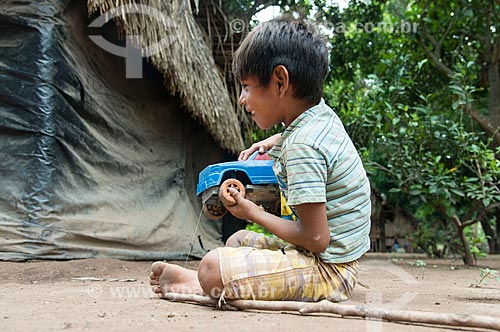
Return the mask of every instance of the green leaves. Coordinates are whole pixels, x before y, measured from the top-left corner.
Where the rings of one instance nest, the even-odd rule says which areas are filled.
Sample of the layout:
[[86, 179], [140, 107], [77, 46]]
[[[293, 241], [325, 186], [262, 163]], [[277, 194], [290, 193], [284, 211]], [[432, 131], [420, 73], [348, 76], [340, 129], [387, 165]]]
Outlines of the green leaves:
[[[485, 37], [498, 38], [500, 29], [492, 30], [488, 25], [500, 27], [500, 15], [491, 15], [491, 9], [480, 0], [428, 1], [424, 2], [405, 0], [368, 1], [354, 0], [343, 12], [328, 2], [316, 1], [281, 1], [282, 7], [292, 12], [302, 5], [307, 9], [303, 13], [315, 14], [314, 20], [326, 24], [344, 24], [347, 31], [330, 34], [331, 56], [331, 70], [325, 86], [325, 99], [338, 113], [361, 155], [373, 187], [385, 194], [389, 205], [402, 208], [406, 213], [415, 217], [418, 225], [415, 235], [415, 242], [426, 248], [436, 243], [446, 243], [457, 252], [457, 232], [451, 217], [466, 221], [475, 216], [486, 214], [500, 202], [500, 164], [496, 156], [500, 155], [500, 147], [493, 151], [491, 142], [470, 115], [474, 109], [488, 115], [489, 95], [484, 52], [488, 47]], [[394, 23], [403, 21], [418, 24], [418, 32], [396, 33], [377, 28], [369, 31], [354, 28], [360, 24]]]
[[[396, 7], [396, 1], [389, 1], [385, 8], [391, 8], [391, 13], [384, 11], [384, 19], [395, 20], [394, 13], [409, 20], [423, 18], [427, 31], [434, 36], [432, 52], [438, 52], [440, 48], [448, 52], [440, 60], [452, 69], [453, 75], [444, 77], [436, 68], [411, 35], [377, 33], [372, 35], [362, 34], [338, 36], [331, 42], [335, 44], [332, 61], [337, 67], [332, 72], [326, 91], [328, 101], [337, 106], [338, 112], [355, 143], [363, 151], [361, 155], [365, 164], [373, 187], [386, 194], [391, 205], [403, 207], [407, 212], [416, 216], [421, 228], [428, 226], [435, 230], [425, 233], [420, 243], [426, 243], [426, 235], [435, 241], [441, 236], [440, 241], [455, 230], [449, 216], [456, 214], [458, 219], [473, 214], [477, 210], [483, 211], [493, 204], [500, 202], [500, 165], [483, 132], [478, 130], [466, 112], [482, 98], [483, 89], [477, 85], [480, 69], [474, 42], [464, 44], [466, 33], [454, 36], [451, 32], [458, 28], [475, 33], [477, 26], [468, 26], [457, 19], [461, 17], [480, 23], [470, 11], [481, 9], [463, 1], [429, 3], [429, 10], [414, 2], [409, 2], [406, 8]], [[366, 19], [363, 9], [352, 8], [347, 19], [353, 21]], [[446, 207], [447, 215], [436, 214], [436, 207]], [[370, 40], [375, 51], [366, 51], [366, 44]], [[441, 222], [436, 224], [437, 217]]]
[[500, 282], [500, 276], [498, 271], [496, 270], [491, 269], [487, 268], [481, 268], [480, 271], [480, 278], [477, 282], [471, 283], [470, 287], [480, 287], [483, 285], [487, 286], [489, 280], [494, 280], [498, 282]]

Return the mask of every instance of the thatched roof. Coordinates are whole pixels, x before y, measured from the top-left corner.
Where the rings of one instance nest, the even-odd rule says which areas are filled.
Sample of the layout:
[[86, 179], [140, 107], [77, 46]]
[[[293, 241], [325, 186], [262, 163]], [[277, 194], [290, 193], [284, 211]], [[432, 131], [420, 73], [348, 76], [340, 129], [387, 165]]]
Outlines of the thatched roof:
[[[232, 152], [237, 152], [244, 148], [237, 111], [231, 102], [223, 76], [214, 62], [211, 50], [206, 44], [203, 32], [196, 22], [193, 16], [193, 9], [189, 0], [87, 0], [89, 15], [97, 12], [104, 13], [116, 8], [146, 8], [141, 6], [151, 7], [162, 13], [162, 19], [148, 13], [136, 14], [127, 14], [125, 9], [120, 12], [120, 20], [115, 21], [127, 36], [142, 36], [143, 48], [155, 45], [161, 45], [149, 58], [151, 62], [164, 76], [165, 85], [172, 95], [179, 93], [183, 105], [193, 118], [201, 122], [207, 129], [220, 146]], [[198, 7], [198, 1], [193, 4]]]

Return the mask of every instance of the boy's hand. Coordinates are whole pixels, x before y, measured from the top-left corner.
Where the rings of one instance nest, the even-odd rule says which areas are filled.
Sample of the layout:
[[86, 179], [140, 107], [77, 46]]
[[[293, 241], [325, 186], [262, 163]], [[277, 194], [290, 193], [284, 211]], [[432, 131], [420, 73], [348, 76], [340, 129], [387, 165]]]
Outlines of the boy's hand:
[[228, 188], [230, 194], [235, 200], [236, 204], [232, 206], [225, 206], [228, 211], [234, 216], [238, 218], [252, 221], [252, 217], [256, 210], [261, 210], [261, 208], [251, 201], [242, 197], [239, 191], [234, 188]]
[[238, 158], [238, 160], [243, 161], [247, 160], [251, 154], [258, 150], [261, 155], [273, 147], [278, 141], [281, 136], [281, 134], [275, 134], [275, 135], [268, 137], [268, 138], [256, 143], [252, 144], [249, 148], [242, 151], [241, 152]]

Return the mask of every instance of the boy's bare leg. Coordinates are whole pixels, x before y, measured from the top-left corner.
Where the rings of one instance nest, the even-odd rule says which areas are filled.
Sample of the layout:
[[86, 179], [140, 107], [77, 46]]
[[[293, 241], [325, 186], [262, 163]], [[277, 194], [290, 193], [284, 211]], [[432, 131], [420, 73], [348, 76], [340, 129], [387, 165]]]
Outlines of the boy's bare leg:
[[220, 271], [218, 254], [216, 250], [212, 250], [205, 255], [199, 264], [198, 271], [187, 269], [177, 265], [163, 262], [156, 262], [152, 264], [150, 276], [150, 285], [153, 286], [153, 292], [161, 295], [168, 292], [177, 293], [202, 295], [207, 294], [213, 297], [219, 297], [222, 293], [223, 286]]
[[231, 247], [239, 247], [241, 246], [241, 242], [249, 232], [248, 230], [239, 230], [233, 234], [226, 240], [226, 244], [224, 245]]
[[203, 295], [204, 293], [198, 280], [198, 275], [197, 271], [184, 268], [180, 266], [163, 262], [154, 262], [151, 267], [151, 272], [149, 276], [150, 280], [150, 285], [153, 286], [153, 292], [157, 293], [161, 297], [162, 294], [168, 292], [190, 294], [196, 294]]

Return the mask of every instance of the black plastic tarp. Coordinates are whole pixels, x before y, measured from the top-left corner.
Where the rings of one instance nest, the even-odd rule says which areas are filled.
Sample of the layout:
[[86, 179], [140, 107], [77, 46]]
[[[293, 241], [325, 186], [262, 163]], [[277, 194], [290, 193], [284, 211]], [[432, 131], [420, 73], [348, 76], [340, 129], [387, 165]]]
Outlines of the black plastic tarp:
[[98, 257], [110, 257], [124, 259], [184, 259], [188, 252], [199, 257], [208, 249], [217, 245], [220, 236], [219, 223], [202, 219], [196, 228], [200, 213], [200, 205], [194, 193], [198, 171], [208, 163], [223, 158], [222, 152], [207, 133], [182, 111], [177, 98], [163, 89], [159, 75], [146, 68], [144, 79], [125, 79], [124, 59], [109, 54], [95, 45], [88, 39], [85, 1], [24, 1], [2, 0], [0, 4], [0, 260], [67, 259]]

